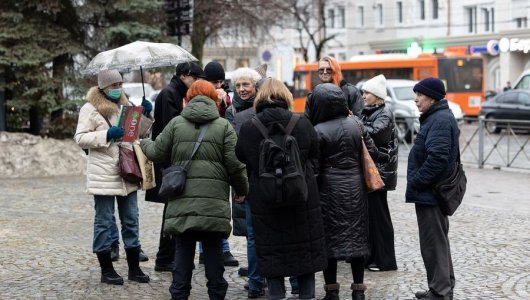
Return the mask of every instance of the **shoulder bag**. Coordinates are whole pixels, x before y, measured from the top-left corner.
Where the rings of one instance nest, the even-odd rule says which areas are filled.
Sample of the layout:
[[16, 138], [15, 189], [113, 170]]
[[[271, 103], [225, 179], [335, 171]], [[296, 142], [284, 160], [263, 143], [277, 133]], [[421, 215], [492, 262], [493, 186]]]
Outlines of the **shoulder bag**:
[[[143, 179], [141, 171], [135, 154], [133, 149], [128, 148], [123, 145], [118, 145], [119, 149], [119, 164], [120, 176], [125, 180], [131, 183], [140, 183]], [[108, 118], [102, 115], [105, 120], [109, 126], [109, 128], [112, 126]]]
[[461, 203], [463, 199], [466, 190], [467, 180], [463, 167], [460, 160], [460, 153], [458, 148], [458, 157], [454, 167], [453, 171], [449, 177], [441, 181], [435, 185], [434, 190], [435, 194], [438, 196], [440, 209], [445, 215], [452, 216]]
[[189, 168], [191, 161], [194, 157], [201, 143], [209, 124], [201, 125], [201, 129], [197, 139], [195, 143], [194, 148], [188, 161], [183, 166], [175, 165], [165, 169], [162, 172], [162, 180], [161, 185], [159, 191], [159, 195], [166, 198], [174, 197], [178, 196], [184, 192], [186, 182], [187, 172]]
[[361, 160], [365, 185], [368, 193], [376, 191], [381, 189], [385, 187], [385, 185], [375, 164], [369, 153], [364, 141], [363, 125], [353, 117], [360, 129], [361, 133], [362, 148], [361, 151]]

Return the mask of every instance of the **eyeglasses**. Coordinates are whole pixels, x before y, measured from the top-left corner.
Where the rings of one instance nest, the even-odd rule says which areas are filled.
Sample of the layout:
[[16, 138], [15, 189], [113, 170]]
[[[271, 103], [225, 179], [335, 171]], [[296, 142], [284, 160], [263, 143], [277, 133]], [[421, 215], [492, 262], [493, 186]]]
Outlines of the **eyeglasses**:
[[330, 68], [319, 68], [318, 71], [319, 74], [325, 74], [323, 73], [332, 74], [333, 72], [334, 71]]
[[251, 83], [247, 82], [243, 82], [245, 83], [238, 83], [235, 85], [236, 89], [244, 88], [246, 89], [251, 87]]

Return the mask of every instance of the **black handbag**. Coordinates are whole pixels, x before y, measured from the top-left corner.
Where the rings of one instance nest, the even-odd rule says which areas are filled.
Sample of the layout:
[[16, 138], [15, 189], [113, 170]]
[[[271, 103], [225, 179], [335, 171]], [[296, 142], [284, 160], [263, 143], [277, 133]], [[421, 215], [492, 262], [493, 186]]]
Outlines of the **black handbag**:
[[188, 168], [196, 153], [201, 143], [209, 124], [201, 125], [201, 129], [197, 139], [190, 157], [188, 161], [183, 165], [185, 166], [174, 165], [163, 170], [162, 173], [162, 182], [159, 191], [159, 195], [166, 198], [175, 197], [180, 195], [184, 192], [186, 181]]
[[461, 203], [463, 199], [466, 190], [467, 180], [463, 167], [460, 160], [460, 156], [458, 156], [454, 169], [451, 175], [447, 178], [435, 185], [434, 190], [439, 200], [439, 205], [441, 210], [443, 214], [447, 215], [452, 216]]

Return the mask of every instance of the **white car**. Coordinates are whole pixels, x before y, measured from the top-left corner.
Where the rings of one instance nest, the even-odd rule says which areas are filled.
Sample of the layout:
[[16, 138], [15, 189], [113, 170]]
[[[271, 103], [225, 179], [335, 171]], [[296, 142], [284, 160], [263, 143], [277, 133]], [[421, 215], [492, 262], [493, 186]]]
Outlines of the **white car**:
[[151, 93], [152, 95], [155, 91], [152, 86], [148, 83], [144, 83], [142, 89], [142, 83], [123, 83], [123, 87], [122, 85], [123, 90], [129, 98], [129, 101], [136, 105], [141, 105], [143, 94], [144, 96], [143, 88], [145, 89], [145, 93], [146, 99], [150, 99]]

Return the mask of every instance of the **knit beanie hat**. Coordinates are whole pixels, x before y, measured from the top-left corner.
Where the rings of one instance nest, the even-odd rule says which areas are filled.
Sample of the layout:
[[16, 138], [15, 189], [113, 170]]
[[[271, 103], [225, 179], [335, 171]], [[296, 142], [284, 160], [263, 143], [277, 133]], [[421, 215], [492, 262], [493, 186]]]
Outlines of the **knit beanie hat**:
[[103, 70], [98, 73], [98, 86], [101, 90], [115, 83], [122, 82], [123, 82], [123, 80], [121, 74], [116, 70]]
[[268, 68], [267, 64], [262, 64], [258, 66], [254, 69], [262, 76], [260, 77], [264, 78], [266, 77], [267, 69]]
[[204, 71], [205, 79], [209, 81], [224, 80], [225, 80], [225, 72], [223, 67], [219, 62], [215, 61], [211, 61], [205, 66]]
[[387, 95], [386, 84], [386, 78], [381, 74], [376, 76], [365, 82], [362, 86], [362, 90], [370, 93], [378, 97], [378, 98], [385, 99]]
[[428, 97], [438, 101], [444, 98], [446, 94], [444, 83], [438, 78], [429, 77], [422, 80], [414, 86], [413, 91], [418, 92]]

